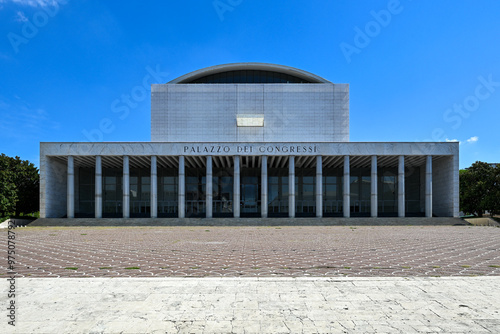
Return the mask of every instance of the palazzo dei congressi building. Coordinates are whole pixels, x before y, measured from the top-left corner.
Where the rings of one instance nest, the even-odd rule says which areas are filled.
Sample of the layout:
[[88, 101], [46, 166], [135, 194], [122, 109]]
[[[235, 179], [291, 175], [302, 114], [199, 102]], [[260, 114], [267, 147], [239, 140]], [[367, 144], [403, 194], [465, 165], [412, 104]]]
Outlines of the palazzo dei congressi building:
[[152, 217], [299, 217], [304, 216], [327, 217], [353, 217], [458, 216], [459, 144], [446, 142], [349, 142], [349, 84], [335, 84], [309, 72], [285, 66], [257, 63], [236, 63], [205, 68], [182, 76], [165, 84], [154, 84], [151, 88], [151, 142], [71, 142], [41, 143], [41, 169], [40, 206], [42, 218], [72, 217]]

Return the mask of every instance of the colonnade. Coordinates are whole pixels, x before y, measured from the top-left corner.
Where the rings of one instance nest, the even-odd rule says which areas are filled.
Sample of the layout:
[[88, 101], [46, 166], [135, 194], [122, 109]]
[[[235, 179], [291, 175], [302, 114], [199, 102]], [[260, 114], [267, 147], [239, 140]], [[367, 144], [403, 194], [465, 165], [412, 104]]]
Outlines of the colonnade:
[[[67, 218], [75, 218], [75, 169], [73, 156], [68, 156], [67, 163]], [[102, 156], [96, 156], [95, 163], [95, 218], [102, 218], [103, 208], [102, 175]], [[398, 204], [398, 217], [405, 217], [405, 156], [398, 156], [398, 188], [397, 192]], [[213, 218], [213, 156], [206, 156], [206, 218]], [[130, 218], [130, 179], [129, 156], [123, 156], [123, 218]], [[317, 217], [323, 217], [323, 188], [322, 184], [323, 166], [323, 156], [316, 156], [316, 185], [315, 196]], [[185, 156], [179, 156], [178, 183], [178, 212], [179, 218], [185, 218]], [[425, 217], [432, 217], [432, 156], [426, 156], [425, 181]], [[151, 156], [151, 197], [150, 202], [151, 218], [158, 217], [157, 156]], [[344, 164], [343, 173], [344, 177], [343, 196], [343, 217], [350, 218], [350, 156], [344, 156]], [[295, 156], [289, 156], [288, 164], [289, 190], [288, 206], [290, 219], [295, 217]], [[371, 217], [378, 217], [377, 156], [371, 156]], [[268, 156], [262, 156], [261, 171], [261, 203], [268, 203]], [[241, 156], [234, 156], [234, 178], [233, 203], [240, 203], [240, 174]], [[240, 205], [233, 205], [233, 214], [235, 218], [240, 218]], [[268, 206], [264, 204], [261, 208], [261, 217], [268, 217]]]

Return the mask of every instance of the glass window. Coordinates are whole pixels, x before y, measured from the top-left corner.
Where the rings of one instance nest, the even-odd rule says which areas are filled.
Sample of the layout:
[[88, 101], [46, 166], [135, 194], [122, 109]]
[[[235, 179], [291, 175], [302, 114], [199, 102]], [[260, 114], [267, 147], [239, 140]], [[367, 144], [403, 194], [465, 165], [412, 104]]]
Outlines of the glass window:
[[178, 168], [159, 168], [158, 171], [158, 217], [172, 217], [177, 215], [178, 207]]
[[229, 71], [217, 73], [202, 77], [187, 83], [311, 83], [296, 76], [278, 72], [258, 70], [239, 70], [237, 71]]
[[92, 217], [95, 213], [95, 168], [78, 168], [78, 190], [77, 188], [78, 199], [77, 205], [75, 208], [75, 217]]

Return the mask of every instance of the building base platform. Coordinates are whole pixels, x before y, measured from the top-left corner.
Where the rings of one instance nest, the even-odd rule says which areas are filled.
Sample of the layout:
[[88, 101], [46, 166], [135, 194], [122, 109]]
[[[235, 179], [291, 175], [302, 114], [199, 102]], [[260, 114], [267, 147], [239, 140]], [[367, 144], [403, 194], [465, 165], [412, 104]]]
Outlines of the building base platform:
[[446, 217], [435, 217], [431, 218], [419, 217], [412, 218], [408, 217], [402, 218], [397, 217], [369, 218], [354, 217], [350, 218], [338, 218], [333, 218], [224, 218], [153, 218], [130, 218], [126, 219], [120, 218], [103, 218], [99, 219], [91, 218], [39, 218], [29, 225], [30, 227], [39, 226], [65, 226], [70, 227], [75, 226], [123, 226], [130, 227], [153, 226], [430, 226], [471, 225], [460, 218]]

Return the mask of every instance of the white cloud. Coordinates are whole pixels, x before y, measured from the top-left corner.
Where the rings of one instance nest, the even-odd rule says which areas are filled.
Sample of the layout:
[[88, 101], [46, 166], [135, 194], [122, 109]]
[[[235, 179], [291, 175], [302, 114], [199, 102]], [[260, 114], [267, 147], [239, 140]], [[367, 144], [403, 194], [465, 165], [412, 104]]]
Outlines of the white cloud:
[[[0, 0], [0, 4], [1, 4], [6, 3], [11, 3], [23, 6], [38, 7], [54, 6], [58, 4], [58, 0]], [[2, 6], [0, 5], [0, 9]]]
[[16, 21], [21, 22], [27, 22], [28, 20], [28, 19], [22, 11], [17, 11], [16, 16]]
[[450, 139], [446, 138], [445, 141], [448, 142], [459, 142], [459, 140], [455, 139]]
[[479, 140], [478, 136], [474, 136], [466, 140], [467, 143], [474, 143], [478, 141]]
[[[10, 101], [3, 99], [0, 95], [0, 131], [3, 137], [9, 140], [13, 139], [17, 140], [36, 139], [47, 135], [52, 131], [59, 129], [60, 125], [57, 121], [53, 121], [51, 116], [48, 112], [41, 108], [33, 108], [26, 102], [22, 100], [14, 101]], [[12, 131], [12, 129], [16, 129], [16, 131]]]

